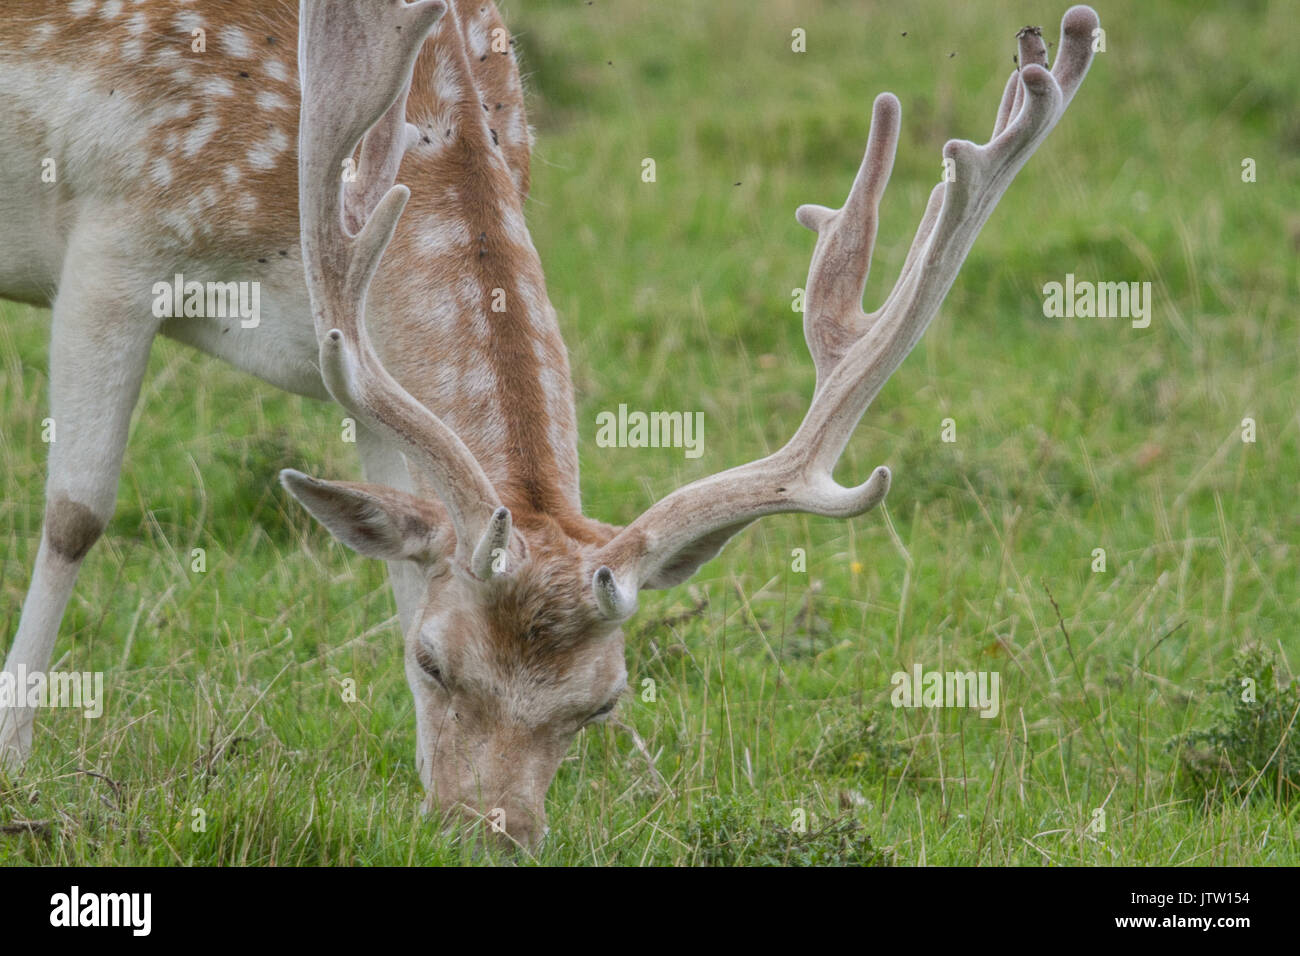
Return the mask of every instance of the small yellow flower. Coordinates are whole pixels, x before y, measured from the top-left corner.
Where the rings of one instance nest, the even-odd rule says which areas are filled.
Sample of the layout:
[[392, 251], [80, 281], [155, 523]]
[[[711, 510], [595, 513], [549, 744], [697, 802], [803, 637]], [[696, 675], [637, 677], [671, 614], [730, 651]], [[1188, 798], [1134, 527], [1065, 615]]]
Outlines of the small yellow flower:
[[861, 562], [857, 561], [852, 561], [850, 567], [851, 571], [853, 575], [859, 574], [863, 570], [863, 566]]

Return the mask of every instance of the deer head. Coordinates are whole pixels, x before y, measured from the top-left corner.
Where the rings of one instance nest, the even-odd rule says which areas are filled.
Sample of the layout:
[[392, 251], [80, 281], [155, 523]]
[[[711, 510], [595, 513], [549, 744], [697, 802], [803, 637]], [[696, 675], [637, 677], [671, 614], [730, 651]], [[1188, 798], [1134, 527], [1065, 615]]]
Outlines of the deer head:
[[[1049, 73], [1046, 47], [1037, 29], [1020, 31], [1018, 66], [1009, 77], [988, 144], [952, 140], [942, 150], [956, 176], [934, 188], [897, 284], [879, 309], [867, 315], [861, 307], [877, 225], [877, 208], [890, 174], [899, 131], [900, 105], [891, 93], [876, 97], [865, 156], [844, 207], [802, 206], [796, 218], [818, 234], [806, 288], [805, 337], [816, 368], [816, 386], [803, 423], [780, 451], [679, 488], [622, 529], [550, 514], [523, 501], [504, 501], [462, 439], [400, 385], [379, 360], [364, 328], [367, 290], [410, 193], [395, 181], [406, 144], [417, 134], [404, 118], [415, 55], [444, 8], [443, 0], [338, 0], [301, 3], [299, 177], [302, 246], [324, 381], [338, 403], [403, 449], [418, 494], [366, 484], [326, 482], [289, 470], [281, 481], [337, 538], [361, 554], [418, 568], [423, 599], [405, 634], [405, 663], [417, 713], [417, 763], [433, 807], [503, 824], [509, 838], [530, 847], [545, 833], [544, 795], [575, 734], [612, 711], [627, 683], [620, 625], [636, 611], [639, 590], [669, 588], [688, 579], [739, 531], [763, 515], [787, 511], [850, 519], [881, 502], [891, 484], [888, 468], [878, 467], [859, 487], [843, 488], [831, 475], [862, 414], [931, 322], [977, 235], [1014, 176], [1058, 121], [1089, 67], [1097, 15], [1086, 6], [1065, 13], [1057, 62]], [[340, 170], [362, 145], [355, 181], [340, 183]]]

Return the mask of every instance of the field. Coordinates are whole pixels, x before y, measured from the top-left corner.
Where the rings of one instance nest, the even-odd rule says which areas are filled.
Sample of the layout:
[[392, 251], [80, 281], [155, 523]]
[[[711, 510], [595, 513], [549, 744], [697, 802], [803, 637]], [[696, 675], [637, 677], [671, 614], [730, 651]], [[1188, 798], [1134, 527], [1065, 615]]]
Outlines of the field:
[[[582, 732], [551, 789], [541, 864], [658, 864], [1271, 865], [1300, 863], [1300, 697], [1292, 676], [1300, 665], [1300, 337], [1295, 306], [1300, 285], [1300, 62], [1287, 51], [1294, 8], [1285, 2], [1182, 3], [1099, 4], [1107, 45], [1061, 123], [1019, 176], [983, 231], [934, 324], [867, 413], [836, 476], [848, 485], [887, 463], [895, 480], [884, 506], [851, 523], [787, 515], [760, 521], [683, 588], [646, 594], [627, 632], [630, 692], [615, 724]], [[916, 0], [906, 4], [732, 0], [685, 4], [552, 2], [504, 8], [521, 46], [537, 140], [528, 217], [574, 364], [587, 513], [621, 524], [680, 483], [775, 450], [798, 424], [814, 380], [791, 290], [804, 285], [813, 237], [793, 221], [799, 203], [841, 204], [861, 158], [873, 95], [892, 89], [903, 103], [903, 126], [866, 301], [873, 309], [893, 285], [949, 137], [987, 139], [1021, 25], [1040, 22], [1053, 42], [1065, 3]], [[283, 466], [337, 478], [359, 475], [354, 447], [339, 441], [338, 409], [283, 394], [170, 342], [158, 342], [135, 422], [113, 523], [86, 561], [56, 649], [57, 669], [106, 672], [105, 716], [43, 713], [30, 765], [0, 786], [0, 864], [441, 864], [472, 858], [421, 818], [411, 703], [385, 570], [338, 545], [274, 481]], [[0, 303], [0, 635], [11, 640], [40, 536], [48, 313]], [[704, 412], [704, 451], [596, 447], [596, 415], [619, 407]], [[1150, 327], [1122, 318], [1046, 318], [1043, 287], [1066, 278], [1151, 283]], [[891, 707], [892, 675], [913, 669], [998, 673], [1000, 710]], [[806, 30], [806, 53], [791, 51], [794, 29]]]

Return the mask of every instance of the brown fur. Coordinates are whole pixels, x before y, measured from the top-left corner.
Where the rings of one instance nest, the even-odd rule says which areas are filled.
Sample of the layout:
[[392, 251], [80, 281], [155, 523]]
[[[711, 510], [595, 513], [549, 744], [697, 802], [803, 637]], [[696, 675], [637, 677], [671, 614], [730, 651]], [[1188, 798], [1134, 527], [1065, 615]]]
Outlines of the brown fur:
[[[555, 448], [542, 422], [561, 418], [561, 426], [574, 430], [567, 352], [545, 299], [543, 271], [535, 249], [505, 235], [502, 209], [521, 210], [530, 182], [530, 150], [520, 77], [512, 40], [509, 53], [471, 54], [470, 22], [481, 18], [488, 36], [505, 26], [494, 6], [477, 0], [453, 0], [416, 61], [406, 118], [426, 135], [404, 156], [398, 180], [410, 186], [413, 195], [373, 284], [394, 307], [371, 329], [377, 351], [394, 378], [453, 427], [482, 464], [517, 519], [530, 512], [552, 515], [573, 534], [587, 536], [578, 496], [576, 448]], [[205, 190], [217, 190], [216, 204], [194, 222], [196, 234], [187, 238], [160, 219], [149, 231], [160, 248], [237, 266], [299, 256], [296, 151], [298, 108], [296, 0], [237, 0], [180, 6], [167, 0], [126, 3], [117, 17], [105, 21], [98, 13], [60, 19], [56, 38], [41, 40], [34, 30], [49, 14], [46, 0], [6, 0], [0, 11], [0, 35], [54, 63], [93, 70], [104, 98], [130, 96], [154, 107], [199, 102], [187, 115], [164, 121], [151, 129], [151, 150], [170, 164], [174, 177], [161, 188], [146, 176], [119, 174], [116, 187], [136, 209], [178, 209]], [[486, 447], [475, 435], [487, 409], [439, 404], [431, 382], [430, 355], [467, 369], [487, 362], [506, 401], [490, 413], [503, 417], [510, 454]], [[424, 320], [429, 303], [443, 300], [468, 276], [481, 292], [480, 315], [496, 288], [504, 290], [507, 312], [490, 314], [490, 338], [483, 348], [465, 349], [468, 325], [453, 339]], [[419, 238], [448, 220], [466, 224], [474, 240], [431, 261]], [[203, 149], [187, 158], [180, 147], [201, 112], [215, 116], [219, 130]], [[254, 168], [245, 158], [249, 148], [272, 134], [288, 140], [268, 169]], [[221, 34], [228, 27], [238, 27], [253, 45], [253, 57], [239, 59]], [[206, 31], [206, 52], [195, 52], [184, 15], [199, 15]], [[438, 70], [456, 79], [463, 95], [453, 103], [439, 97]], [[538, 354], [566, 391], [557, 397], [543, 389]], [[196, 92], [209, 82], [228, 83], [233, 95], [204, 97]], [[128, 25], [136, 14], [144, 17], [148, 28], [134, 39]], [[255, 105], [264, 94], [284, 104], [268, 112]], [[138, 42], [140, 55], [128, 60], [121, 51]], [[526, 295], [520, 283], [543, 293], [540, 301]], [[283, 78], [271, 75], [271, 62], [281, 65]], [[230, 165], [239, 173], [232, 183], [224, 174]]]
[[[491, 2], [450, 0], [450, 9], [430, 34], [415, 64], [405, 117], [422, 134], [403, 156], [398, 178], [412, 195], [371, 285], [366, 325], [387, 372], [461, 438], [514, 518], [510, 572], [486, 582], [452, 561], [455, 543], [447, 511], [417, 473], [414, 496], [372, 485], [334, 484], [291, 476], [290, 488], [343, 541], [364, 554], [419, 564], [427, 595], [406, 635], [406, 663], [418, 713], [420, 775], [441, 808], [506, 809], [511, 837], [533, 843], [544, 827], [544, 793], [575, 733], [627, 683], [622, 638], [616, 624], [601, 617], [592, 597], [590, 557], [617, 529], [582, 516], [578, 485], [577, 433], [568, 357], [522, 211], [530, 183], [530, 141], [516, 56], [491, 50], [491, 34], [505, 27]], [[266, 263], [301, 267], [297, 149], [299, 109], [297, 0], [157, 0], [52, 11], [45, 0], [5, 0], [0, 5], [0, 38], [71, 79], [70, 108], [112, 118], [90, 130], [122, 155], [65, 148], [58, 189], [82, 190], [129, 209], [157, 262], [198, 261], [255, 277]], [[68, 560], [80, 560], [103, 528], [90, 510], [65, 499], [51, 502], [46, 534], [53, 549]], [[192, 23], [206, 29], [206, 52], [192, 51]], [[198, 141], [209, 120], [216, 132], [188, 156], [187, 137]], [[33, 117], [19, 117], [18, 135], [44, 127]], [[495, 291], [504, 292], [505, 312], [491, 311]], [[446, 677], [444, 688], [429, 675], [436, 666]]]
[[51, 549], [64, 560], [71, 562], [79, 562], [103, 533], [105, 522], [88, 507], [63, 495], [59, 495], [50, 501], [46, 509], [45, 534]]

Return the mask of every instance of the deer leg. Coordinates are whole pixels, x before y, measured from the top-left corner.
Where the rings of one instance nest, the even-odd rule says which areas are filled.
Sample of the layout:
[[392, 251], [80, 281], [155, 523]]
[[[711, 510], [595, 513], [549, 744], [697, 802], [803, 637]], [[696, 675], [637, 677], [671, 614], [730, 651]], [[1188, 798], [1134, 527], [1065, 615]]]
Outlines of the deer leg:
[[[145, 300], [124, 276], [128, 274], [93, 236], [82, 234], [71, 239], [54, 308], [49, 358], [52, 440], [49, 445], [44, 522], [33, 574], [4, 670], [10, 674], [44, 672], [49, 667], [60, 623], [84, 557], [101, 534], [114, 509], [120, 469], [130, 423], [157, 324], [145, 307], [136, 312], [125, 303]], [[0, 707], [0, 766], [20, 766], [30, 753], [35, 710], [26, 706]], [[147, 295], [149, 284], [140, 282]]]
[[[382, 435], [359, 423], [357, 431], [357, 445], [366, 481], [408, 492], [415, 493], [409, 470], [400, 449]], [[425, 597], [426, 585], [418, 568], [410, 561], [386, 561], [397, 607], [402, 636], [406, 636]]]
[[[384, 436], [360, 424], [358, 430], [358, 448], [366, 481], [413, 493], [415, 490], [405, 458], [398, 447]], [[388, 561], [387, 565], [390, 583], [394, 593], [403, 640], [409, 635], [426, 593], [426, 583], [419, 569], [411, 561]], [[422, 780], [428, 788], [431, 784], [425, 763], [424, 722], [417, 713], [416, 726], [416, 766]], [[427, 690], [412, 682], [408, 672], [408, 681], [416, 698], [417, 712]]]

